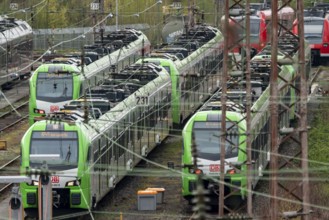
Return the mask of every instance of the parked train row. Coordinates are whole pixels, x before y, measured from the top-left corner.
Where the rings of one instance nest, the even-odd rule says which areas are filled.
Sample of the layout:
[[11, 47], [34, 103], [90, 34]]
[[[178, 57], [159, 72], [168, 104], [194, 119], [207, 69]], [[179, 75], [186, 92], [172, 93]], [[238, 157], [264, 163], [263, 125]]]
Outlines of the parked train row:
[[[315, 6], [304, 11], [304, 36], [310, 45], [312, 53], [311, 57], [312, 61], [312, 65], [316, 66], [328, 60], [329, 54], [329, 15], [328, 11], [329, 7], [328, 4], [322, 3], [315, 4]], [[271, 31], [271, 26], [270, 22], [272, 13], [272, 9], [267, 9], [260, 7], [258, 11], [250, 17], [250, 34], [251, 48], [253, 51], [253, 55], [260, 51], [270, 41]], [[241, 50], [244, 46], [243, 37], [246, 35], [244, 25], [245, 27], [245, 16], [241, 16], [246, 12], [239, 10], [238, 13], [233, 13], [229, 22], [231, 27], [229, 34], [230, 34], [230, 46], [239, 43], [238, 47], [233, 48], [233, 52], [237, 53], [237, 52], [241, 53]], [[291, 7], [285, 6], [278, 11], [278, 18], [280, 23], [290, 29], [294, 34], [298, 35], [296, 13]], [[285, 30], [279, 28], [279, 34], [284, 34]]]
[[[254, 55], [261, 51], [270, 41], [271, 31], [271, 20], [272, 10], [261, 6], [263, 5], [258, 5], [259, 7], [257, 11], [250, 17], [250, 31], [249, 35], [250, 39], [250, 45]], [[235, 9], [240, 13], [230, 14], [229, 25], [230, 26], [229, 33], [229, 46], [235, 46], [232, 51], [236, 53], [241, 53], [241, 51], [245, 46], [245, 42], [244, 38], [246, 35], [246, 31], [245, 26], [246, 18], [244, 15], [246, 10], [239, 9]], [[278, 12], [278, 18], [280, 23], [288, 27], [292, 27], [293, 22], [296, 17], [295, 12], [291, 7], [286, 6], [281, 8]], [[280, 29], [278, 35], [284, 34], [284, 31]], [[224, 17], [222, 17], [222, 25], [224, 25]]]
[[[304, 10], [304, 35], [305, 39], [309, 42], [311, 48], [312, 54], [312, 64], [316, 66], [329, 59], [329, 12], [328, 14], [329, 4], [327, 3], [317, 3], [311, 8]], [[294, 22], [295, 25], [293, 31], [296, 34], [298, 34], [297, 21]]]
[[[123, 69], [124, 67], [137, 61], [141, 56], [149, 53], [150, 49], [150, 43], [148, 39], [142, 32], [131, 29], [127, 29], [110, 33], [100, 44], [87, 46], [85, 47], [86, 51], [84, 57], [93, 61], [81, 66], [68, 62], [74, 56], [71, 54], [66, 56], [65, 60], [53, 57], [47, 59], [50, 63], [46, 63], [41, 65], [35, 70], [30, 79], [29, 114], [29, 120], [30, 124], [34, 124], [34, 118], [59, 110], [65, 104], [82, 96], [86, 89], [100, 84], [105, 79], [109, 77], [108, 74], [113, 68], [119, 70]], [[81, 59], [80, 53], [75, 58]]]
[[0, 88], [3, 90], [10, 89], [16, 83], [20, 80], [21, 76], [17, 73], [13, 73], [9, 72], [10, 67], [17, 64], [20, 59], [28, 58], [32, 50], [33, 34], [31, 26], [25, 21], [13, 18], [5, 17], [0, 16], [0, 66], [2, 69], [0, 76]]
[[[192, 28], [180, 38], [171, 44], [154, 50], [149, 56], [140, 58], [136, 63], [125, 68], [119, 72], [111, 72], [110, 77], [96, 87], [86, 87], [85, 100], [74, 100], [69, 104], [63, 106], [63, 111], [55, 114], [53, 118], [37, 121], [31, 125], [21, 141], [21, 170], [23, 175], [26, 170], [40, 167], [46, 158], [49, 168], [60, 173], [52, 176], [53, 196], [53, 207], [87, 209], [94, 207], [109, 191], [113, 190], [118, 182], [140, 161], [172, 131], [177, 127], [181, 127], [184, 121], [193, 113], [219, 88], [223, 55], [223, 35], [217, 28], [202, 25]], [[38, 206], [37, 193], [38, 177], [33, 177], [32, 183], [21, 183], [20, 188], [24, 207], [27, 213], [35, 211]], [[44, 72], [44, 76], [51, 75], [54, 68], [68, 70], [67, 64], [46, 64], [36, 72]], [[96, 117], [89, 117], [85, 114], [81, 114], [83, 109], [101, 109], [101, 105], [106, 110]], [[107, 100], [107, 106], [104, 101], [99, 105], [91, 101], [92, 99]], [[55, 75], [49, 82], [48, 90], [54, 86]], [[80, 76], [79, 72], [75, 73], [78, 67], [72, 67], [74, 71], [68, 71]], [[75, 87], [75, 92], [83, 91], [79, 87]], [[68, 81], [64, 77], [63, 84]], [[57, 119], [62, 113], [62, 119]], [[71, 76], [66, 72], [65, 77]], [[64, 114], [70, 112], [76, 114]]]
[[[182, 183], [182, 194], [184, 198], [191, 202], [194, 197], [193, 193], [197, 186], [197, 175], [203, 174], [203, 186], [209, 191], [210, 205], [218, 204], [220, 171], [221, 166], [224, 166], [225, 180], [224, 190], [225, 196], [229, 196], [225, 200], [225, 205], [232, 208], [241, 203], [248, 196], [247, 183], [247, 155], [246, 140], [247, 136], [246, 109], [246, 83], [244, 75], [239, 75], [232, 76], [232, 78], [227, 85], [228, 89], [227, 94], [225, 128], [222, 128], [222, 114], [221, 93], [219, 92], [203, 105], [198, 112], [191, 117], [186, 124], [182, 132], [183, 140], [182, 170], [183, 174]], [[251, 140], [251, 160], [253, 161], [251, 171], [251, 178], [252, 190], [254, 190], [260, 178], [263, 174], [269, 162], [270, 144], [270, 128], [269, 124], [270, 116], [270, 97], [269, 78], [271, 71], [271, 46], [265, 48], [252, 58], [251, 63], [251, 103], [251, 131], [249, 131]], [[295, 119], [295, 114], [298, 110], [296, 104], [298, 96], [294, 88], [298, 87], [295, 80], [298, 69], [298, 65], [292, 62], [282, 62], [278, 65], [279, 81], [278, 79], [279, 97], [278, 103], [282, 103], [279, 108], [279, 128], [290, 127], [290, 122]], [[284, 37], [280, 38], [278, 60], [284, 59], [285, 54], [294, 52], [294, 59], [297, 59], [298, 51], [292, 51], [288, 48], [296, 48], [296, 37], [289, 41]], [[308, 78], [311, 71], [310, 59], [311, 53], [311, 49], [306, 42], [305, 55], [307, 61], [305, 69]], [[225, 148], [225, 164], [221, 164], [221, 148]], [[197, 152], [197, 166], [194, 166], [192, 152]], [[224, 146], [222, 145], [221, 138], [223, 133], [226, 133]], [[287, 82], [294, 82], [293, 86], [286, 86]], [[294, 106], [288, 110], [282, 106]]]

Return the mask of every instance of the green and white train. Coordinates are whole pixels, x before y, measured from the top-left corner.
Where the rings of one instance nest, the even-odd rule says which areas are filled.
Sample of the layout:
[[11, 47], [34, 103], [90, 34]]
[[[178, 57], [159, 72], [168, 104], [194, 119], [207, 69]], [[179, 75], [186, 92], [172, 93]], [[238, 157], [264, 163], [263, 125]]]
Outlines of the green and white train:
[[35, 117], [39, 117], [60, 110], [63, 106], [65, 104], [80, 97], [84, 94], [85, 90], [101, 83], [106, 78], [113, 67], [115, 67], [119, 70], [123, 69], [126, 66], [135, 63], [142, 55], [150, 53], [150, 43], [146, 35], [139, 31], [132, 29], [126, 29], [110, 33], [108, 37], [111, 41], [106, 43], [113, 48], [110, 54], [106, 55], [87, 65], [78, 67], [68, 64], [42, 64], [34, 71], [30, 79], [29, 118], [30, 125], [35, 122]]
[[[244, 83], [237, 83], [240, 88], [234, 88], [234, 83], [229, 83], [227, 94], [228, 100], [226, 114], [226, 125], [225, 132], [227, 133], [225, 145], [221, 147], [221, 136], [223, 128], [221, 128], [222, 113], [220, 99], [220, 93], [214, 96], [197, 112], [188, 120], [182, 132], [183, 140], [182, 167], [182, 196], [191, 203], [197, 186], [197, 175], [203, 172], [203, 184], [210, 192], [210, 204], [214, 205], [218, 205], [220, 166], [221, 168], [220, 158], [221, 148], [225, 147], [225, 163], [224, 167], [225, 177], [225, 181], [224, 190], [225, 196], [229, 196], [225, 201], [226, 205], [237, 205], [237, 198], [240, 202], [245, 199], [247, 195], [247, 166], [246, 131], [247, 133], [245, 110], [246, 92]], [[269, 162], [270, 145], [269, 128], [270, 112], [269, 108], [270, 100], [269, 75], [271, 72], [271, 59], [270, 50], [265, 49], [253, 58], [251, 62], [251, 66], [254, 70], [251, 75], [252, 81], [251, 83], [253, 102], [251, 109], [251, 135], [252, 167], [252, 189], [254, 189], [267, 166]], [[296, 75], [296, 69], [292, 64], [278, 66], [279, 79], [278, 83], [280, 102], [288, 106], [294, 106], [297, 98], [294, 88], [286, 86], [286, 82], [294, 82]], [[284, 109], [280, 104], [279, 113], [279, 128], [290, 127], [290, 122], [294, 119], [296, 108]], [[307, 60], [306, 71], [308, 75], [310, 71], [310, 48], [305, 48], [305, 56]], [[192, 146], [195, 146], [197, 154], [197, 168], [193, 163]], [[284, 58], [283, 54], [278, 54], [278, 60]]]
[[[175, 126], [180, 126], [184, 119], [188, 117], [185, 111], [189, 108], [190, 112], [196, 111], [202, 101], [218, 88], [220, 76], [221, 64], [218, 59], [222, 57], [223, 37], [219, 30], [206, 26], [196, 26], [187, 33], [182, 42], [186, 42], [186, 38], [199, 43], [197, 47], [185, 51], [183, 46], [179, 44], [180, 53], [168, 46], [158, 50], [149, 57], [141, 60], [117, 73], [111, 75], [112, 79], [103, 84], [103, 89], [107, 88], [112, 98], [124, 93], [123, 99], [117, 102], [113, 102], [110, 110], [97, 119], [91, 119], [86, 122], [61, 120], [56, 122], [48, 119], [35, 122], [25, 134], [21, 142], [21, 170], [23, 175], [26, 169], [38, 169], [41, 165], [40, 157], [44, 156], [55, 155], [53, 160], [47, 160], [50, 170], [60, 172], [52, 176], [53, 196], [54, 207], [78, 209], [88, 209], [93, 207], [109, 192], [115, 188], [116, 184], [142, 160], [151, 150], [165, 139]], [[38, 176], [34, 176], [32, 183], [22, 183], [20, 187], [23, 205], [27, 213], [35, 211], [38, 206], [37, 202], [38, 194], [37, 188], [38, 182]], [[134, 82], [134, 90], [124, 90]], [[187, 51], [186, 56], [180, 54]]]

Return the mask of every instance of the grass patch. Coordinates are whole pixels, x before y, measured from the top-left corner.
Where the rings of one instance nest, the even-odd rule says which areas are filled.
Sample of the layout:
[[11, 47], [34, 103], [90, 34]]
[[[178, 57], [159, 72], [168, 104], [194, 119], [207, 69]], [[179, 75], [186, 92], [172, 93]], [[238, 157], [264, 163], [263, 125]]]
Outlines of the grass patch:
[[[309, 117], [313, 116], [311, 124], [311, 129], [308, 134], [309, 164], [310, 190], [310, 194], [311, 204], [316, 206], [311, 208], [315, 213], [311, 216], [321, 219], [329, 219], [329, 214], [326, 207], [328, 207], [329, 185], [329, 181], [328, 177], [329, 171], [329, 165], [328, 161], [329, 155], [328, 147], [329, 139], [329, 97], [322, 97], [317, 101], [318, 105], [315, 107], [309, 108], [308, 112]], [[313, 115], [311, 111], [315, 112]]]

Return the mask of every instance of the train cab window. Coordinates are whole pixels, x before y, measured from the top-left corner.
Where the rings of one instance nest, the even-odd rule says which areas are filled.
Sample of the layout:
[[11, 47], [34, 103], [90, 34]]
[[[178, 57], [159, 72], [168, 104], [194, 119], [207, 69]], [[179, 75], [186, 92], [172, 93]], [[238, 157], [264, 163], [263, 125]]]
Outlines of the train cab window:
[[28, 29], [26, 25], [24, 24], [20, 24], [21, 27], [25, 30], [27, 30]]
[[[256, 19], [250, 19], [250, 39], [251, 43], [260, 41], [259, 40], [260, 26], [260, 21], [262, 21], [258, 18]], [[246, 31], [245, 28], [243, 28], [245, 25], [245, 20], [244, 18], [240, 18], [238, 19], [237, 19], [240, 25], [236, 24], [235, 24], [237, 28], [239, 37], [242, 38], [246, 35]]]
[[[37, 131], [32, 132], [32, 137], [30, 147], [30, 156], [31, 154], [30, 163], [31, 167], [40, 167], [46, 159], [49, 169], [64, 170], [69, 169], [76, 168], [78, 163], [78, 137], [76, 132], [62, 131], [49, 131], [45, 132]], [[53, 158], [50, 157], [53, 156]]]
[[304, 23], [304, 35], [307, 40], [312, 44], [317, 43], [322, 43], [322, 36], [324, 23], [322, 19], [320, 20], [305, 20]]
[[70, 73], [53, 73], [39, 72], [38, 75], [36, 84], [37, 92], [36, 90], [36, 95], [38, 100], [53, 102], [58, 102], [70, 100], [73, 98], [73, 75]]
[[163, 66], [165, 70], [170, 74], [168, 75], [171, 75], [170, 66]]
[[[212, 122], [205, 121], [195, 122], [194, 121], [193, 130], [195, 136], [195, 140], [197, 147], [198, 157], [201, 158], [214, 161], [220, 159], [221, 138], [220, 130], [221, 122], [219, 121], [210, 121]], [[227, 128], [230, 128], [231, 134], [227, 136], [225, 146], [225, 154], [226, 152], [225, 158], [232, 158], [238, 156], [238, 150], [239, 138], [237, 126], [231, 122], [226, 122]]]

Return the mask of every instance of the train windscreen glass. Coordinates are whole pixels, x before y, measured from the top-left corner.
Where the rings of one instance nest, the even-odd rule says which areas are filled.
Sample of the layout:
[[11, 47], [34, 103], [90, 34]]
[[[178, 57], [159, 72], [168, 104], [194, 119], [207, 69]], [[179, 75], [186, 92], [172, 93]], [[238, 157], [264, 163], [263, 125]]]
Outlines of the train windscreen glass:
[[[34, 155], [30, 159], [30, 166], [34, 168], [42, 165], [45, 160], [49, 169], [60, 170], [64, 170], [76, 168], [78, 164], [78, 138], [76, 132], [70, 132], [62, 131], [64, 132], [56, 131], [33, 131], [30, 146], [30, 155]], [[53, 157], [50, 156], [53, 155]]]
[[311, 44], [320, 44], [322, 43], [322, 39], [323, 27], [324, 23], [323, 20], [312, 20], [308, 21], [305, 21], [304, 24], [304, 35], [306, 39]]
[[[260, 19], [250, 19], [250, 42], [252, 43], [259, 42], [260, 28]], [[246, 30], [241, 27], [238, 28], [239, 33], [239, 37], [242, 38], [245, 36], [245, 32]], [[239, 22], [243, 26], [245, 26], [245, 20]], [[245, 42], [245, 38], [243, 41]]]
[[[221, 121], [216, 121], [214, 122], [194, 122], [193, 129], [194, 134], [195, 138], [195, 142], [197, 147], [197, 153], [199, 158], [215, 161], [220, 160], [221, 135], [220, 133]], [[230, 122], [226, 122], [226, 127], [231, 129], [227, 132], [231, 134], [226, 137], [225, 152], [225, 157], [226, 159], [238, 156], [238, 148], [239, 138], [237, 126]]]
[[55, 73], [39, 72], [38, 74], [36, 86], [37, 89], [36, 94], [37, 99], [42, 101], [53, 102], [60, 102], [70, 100], [73, 98], [73, 76], [72, 74], [62, 73]]

